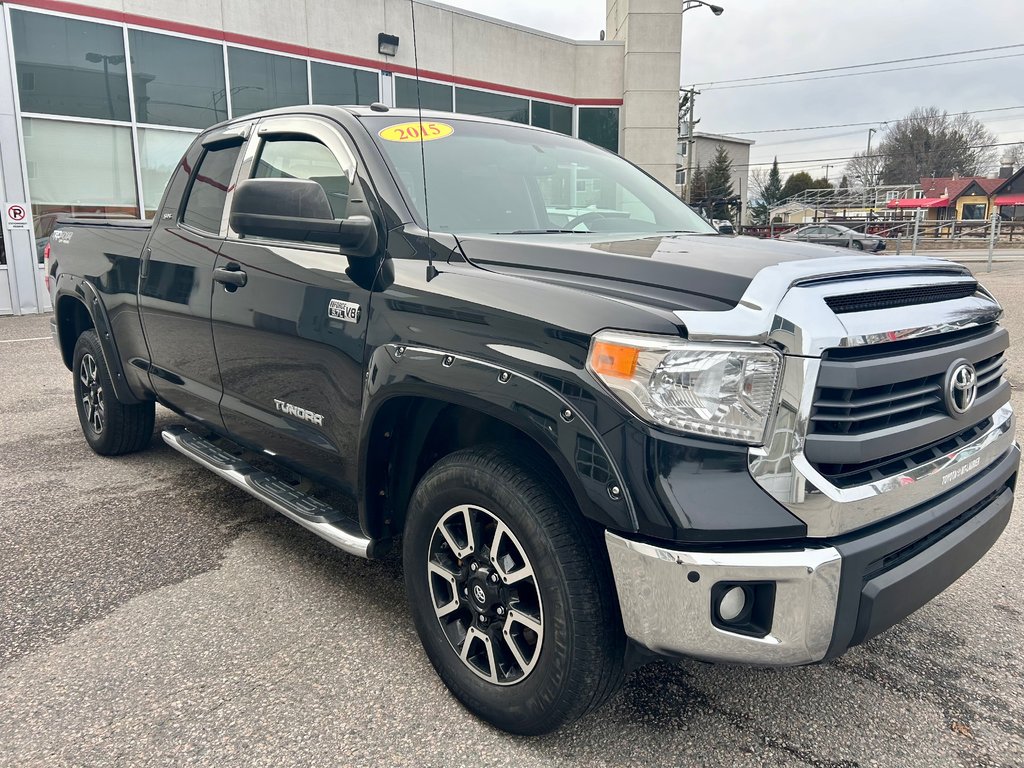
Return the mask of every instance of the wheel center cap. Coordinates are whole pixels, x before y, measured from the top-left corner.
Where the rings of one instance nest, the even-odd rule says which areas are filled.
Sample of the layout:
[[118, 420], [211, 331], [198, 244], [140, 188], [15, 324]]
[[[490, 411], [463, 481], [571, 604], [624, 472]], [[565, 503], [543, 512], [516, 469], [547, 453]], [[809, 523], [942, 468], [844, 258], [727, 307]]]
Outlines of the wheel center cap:
[[472, 592], [474, 599], [482, 606], [487, 603], [487, 595], [485, 589], [479, 584], [474, 585]]

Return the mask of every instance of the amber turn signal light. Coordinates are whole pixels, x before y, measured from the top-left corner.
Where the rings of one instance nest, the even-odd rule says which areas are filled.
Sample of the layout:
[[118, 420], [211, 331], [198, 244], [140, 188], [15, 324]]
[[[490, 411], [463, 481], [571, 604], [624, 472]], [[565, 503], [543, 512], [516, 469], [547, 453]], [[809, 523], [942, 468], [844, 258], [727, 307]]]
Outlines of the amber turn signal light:
[[591, 368], [596, 374], [620, 378], [631, 378], [635, 373], [640, 350], [636, 348], [597, 340], [592, 347], [590, 362]]

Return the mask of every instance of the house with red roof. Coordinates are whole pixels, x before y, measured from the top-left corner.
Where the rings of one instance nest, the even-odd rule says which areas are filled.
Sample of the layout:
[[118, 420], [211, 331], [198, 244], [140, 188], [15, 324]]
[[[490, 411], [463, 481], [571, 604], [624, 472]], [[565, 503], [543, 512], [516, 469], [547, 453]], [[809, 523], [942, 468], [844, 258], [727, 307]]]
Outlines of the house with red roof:
[[926, 209], [925, 220], [933, 220], [985, 221], [990, 214], [990, 199], [996, 189], [1005, 183], [1008, 179], [974, 176], [968, 177], [925, 177], [920, 179], [919, 197], [890, 200], [887, 204], [888, 209]]
[[1002, 180], [1000, 185], [994, 190], [992, 203], [1004, 221], [1024, 222], [1024, 166], [1007, 178]]

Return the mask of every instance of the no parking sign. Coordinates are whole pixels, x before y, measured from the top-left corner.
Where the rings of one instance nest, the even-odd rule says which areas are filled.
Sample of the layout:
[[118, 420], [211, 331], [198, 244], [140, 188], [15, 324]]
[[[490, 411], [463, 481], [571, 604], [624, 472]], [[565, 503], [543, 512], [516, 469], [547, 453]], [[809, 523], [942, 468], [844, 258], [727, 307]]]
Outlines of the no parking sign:
[[6, 228], [10, 230], [25, 229], [30, 229], [32, 225], [31, 216], [31, 212], [27, 204], [21, 203], [12, 203], [8, 202], [3, 204], [3, 216]]

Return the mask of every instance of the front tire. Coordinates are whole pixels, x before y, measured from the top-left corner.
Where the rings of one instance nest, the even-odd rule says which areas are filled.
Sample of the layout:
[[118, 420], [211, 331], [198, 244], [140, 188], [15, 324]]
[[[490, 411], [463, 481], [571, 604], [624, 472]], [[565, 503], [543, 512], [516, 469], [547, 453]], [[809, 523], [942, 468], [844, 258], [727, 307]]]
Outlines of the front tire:
[[410, 501], [403, 550], [405, 578], [414, 621], [428, 658], [452, 693], [473, 713], [503, 730], [528, 736], [550, 732], [600, 706], [622, 682], [625, 641], [608, 562], [593, 532], [544, 471], [508, 448], [486, 447], [460, 451], [442, 459], [423, 476]]
[[853, 240], [851, 243], [851, 247], [855, 250], [860, 251], [864, 251], [864, 245], [862, 241]]
[[82, 333], [77, 340], [73, 357], [74, 392], [80, 422], [86, 441], [97, 454], [111, 456], [138, 451], [148, 445], [151, 439], [155, 420], [155, 404], [151, 401], [135, 404], [126, 404], [117, 399], [96, 332], [90, 329]]

